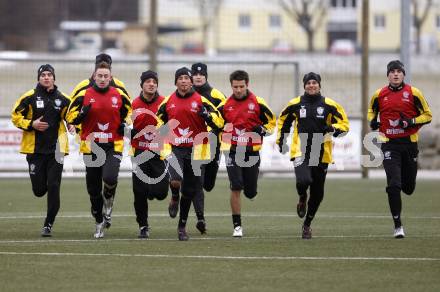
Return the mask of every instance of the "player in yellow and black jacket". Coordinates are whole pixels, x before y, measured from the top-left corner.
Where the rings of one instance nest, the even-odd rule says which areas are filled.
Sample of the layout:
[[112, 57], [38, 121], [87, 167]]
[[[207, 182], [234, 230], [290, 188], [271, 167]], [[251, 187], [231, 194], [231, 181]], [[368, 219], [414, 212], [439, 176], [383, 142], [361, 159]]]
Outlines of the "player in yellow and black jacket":
[[[303, 77], [305, 93], [301, 96], [293, 98], [282, 111], [278, 120], [277, 144], [281, 153], [287, 152], [286, 139], [293, 124], [294, 128], [291, 143], [290, 155], [294, 163], [296, 179], [296, 186], [299, 197], [299, 201], [297, 205], [297, 213], [300, 218], [306, 217], [303, 225], [302, 238], [310, 239], [312, 235], [310, 226], [324, 195], [324, 186], [328, 164], [332, 162], [332, 136], [336, 137], [349, 130], [349, 122], [344, 110], [340, 105], [330, 98], [322, 96], [320, 92], [321, 86], [321, 78], [319, 74], [311, 72]], [[307, 203], [307, 190], [310, 186], [310, 197]]]
[[38, 83], [35, 89], [30, 90], [21, 96], [15, 104], [11, 114], [11, 118], [14, 125], [23, 131], [20, 153], [26, 154], [34, 196], [41, 197], [47, 193], [47, 213], [41, 235], [45, 237], [51, 235], [51, 229], [60, 206], [60, 190], [61, 176], [63, 168], [63, 158], [68, 152], [68, 141], [66, 133], [66, 128], [64, 120], [70, 101], [66, 95], [59, 91], [55, 84], [55, 72], [53, 67], [49, 64], [39, 66], [37, 78]]

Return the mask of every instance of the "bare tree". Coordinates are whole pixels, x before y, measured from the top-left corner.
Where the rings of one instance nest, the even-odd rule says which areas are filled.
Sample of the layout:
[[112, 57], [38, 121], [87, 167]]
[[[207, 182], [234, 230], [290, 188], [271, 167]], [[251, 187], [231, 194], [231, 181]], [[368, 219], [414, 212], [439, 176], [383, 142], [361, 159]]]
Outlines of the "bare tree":
[[208, 40], [208, 33], [210, 28], [215, 22], [217, 18], [220, 8], [222, 4], [223, 0], [194, 0], [198, 8], [201, 22], [202, 36], [202, 43], [206, 52], [206, 47]]
[[327, 9], [327, 0], [278, 0], [279, 4], [281, 7], [293, 21], [297, 22], [305, 31], [307, 36], [307, 50], [312, 53], [315, 50], [314, 45], [314, 37], [316, 32], [321, 26], [323, 22]]
[[[421, 49], [421, 29], [427, 18], [428, 13], [430, 9], [433, 4], [432, 0], [419, 1], [421, 0], [412, 0], [413, 12], [413, 22], [415, 30], [416, 36], [415, 35], [416, 39], [415, 38], [416, 44], [416, 53], [420, 55]], [[424, 10], [423, 8], [422, 10], [420, 6], [421, 2], [425, 2], [425, 3]]]

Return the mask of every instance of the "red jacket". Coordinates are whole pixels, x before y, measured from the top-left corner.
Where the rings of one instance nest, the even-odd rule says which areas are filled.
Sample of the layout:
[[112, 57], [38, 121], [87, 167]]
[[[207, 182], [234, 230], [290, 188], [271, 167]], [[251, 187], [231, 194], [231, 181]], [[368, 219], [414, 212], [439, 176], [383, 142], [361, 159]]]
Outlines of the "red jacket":
[[134, 100], [132, 104], [133, 112], [133, 127], [137, 133], [131, 141], [131, 144], [134, 148], [142, 150], [149, 150], [157, 152], [161, 150], [163, 145], [163, 141], [157, 133], [156, 127], [158, 122], [156, 114], [158, 109], [164, 98], [163, 96], [157, 95], [149, 102], [141, 95]]

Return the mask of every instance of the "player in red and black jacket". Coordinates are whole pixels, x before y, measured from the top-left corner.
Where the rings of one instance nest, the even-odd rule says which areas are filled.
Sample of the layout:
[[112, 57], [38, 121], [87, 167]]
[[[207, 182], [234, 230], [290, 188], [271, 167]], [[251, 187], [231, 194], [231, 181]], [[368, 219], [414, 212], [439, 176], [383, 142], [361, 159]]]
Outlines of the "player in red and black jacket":
[[418, 131], [422, 125], [427, 124], [431, 122], [432, 116], [429, 106], [420, 90], [404, 82], [405, 71], [404, 64], [397, 59], [388, 63], [387, 68], [388, 85], [376, 91], [371, 99], [368, 111], [368, 118], [372, 130], [379, 130], [382, 140], [383, 164], [387, 178], [387, 185], [386, 190], [391, 213], [394, 221], [394, 238], [403, 238], [405, 235], [400, 218], [402, 208], [401, 191], [410, 196], [414, 192], [416, 183], [418, 147], [417, 145], [418, 137]]
[[[77, 84], [71, 94], [70, 98], [72, 99], [80, 92], [94, 85], [94, 78], [93, 73], [90, 78], [82, 80], [82, 81]], [[110, 67], [111, 68], [112, 63], [112, 59], [110, 55], [103, 53], [99, 53], [101, 54], [96, 55], [95, 62], [95, 66], [103, 62], [107, 63]], [[114, 77], [110, 80], [110, 86], [112, 86], [122, 90], [126, 96], [130, 97], [126, 88], [125, 87], [124, 83], [120, 80]]]
[[[194, 196], [193, 201], [194, 210], [196, 214], [197, 218], [196, 228], [203, 234], [206, 232], [206, 223], [204, 215], [204, 193], [203, 189], [209, 192], [214, 188], [218, 170], [219, 169], [220, 151], [220, 145], [219, 132], [211, 130], [211, 133], [217, 140], [216, 150], [212, 152], [212, 161], [202, 167], [202, 178], [203, 188], [200, 193], [198, 193]], [[207, 65], [203, 63], [194, 63], [191, 68], [193, 76], [193, 89], [202, 96], [206, 98], [216, 107], [227, 98], [217, 89], [212, 87], [207, 81], [208, 77]]]
[[[249, 76], [247, 72], [240, 70], [231, 73], [230, 80], [233, 93], [228, 99], [219, 105], [218, 109], [224, 118], [225, 125], [221, 141], [223, 149], [230, 152], [226, 154], [226, 164], [228, 175], [230, 181], [231, 197], [230, 201], [232, 213], [232, 219], [234, 227], [233, 234], [234, 237], [242, 237], [240, 192], [244, 189], [244, 194], [247, 198], [252, 199], [257, 195], [257, 183], [259, 171], [260, 160], [259, 151], [261, 148], [264, 136], [272, 133], [275, 127], [276, 117], [263, 99], [257, 96], [248, 90], [249, 80]], [[245, 151], [240, 151], [240, 146]]]
[[169, 177], [167, 169], [167, 162], [161, 153], [164, 149], [164, 141], [158, 132], [156, 127], [158, 123], [156, 114], [160, 104], [164, 101], [164, 97], [160, 95], [157, 90], [158, 86], [158, 76], [156, 72], [149, 70], [142, 73], [140, 77], [140, 85], [142, 90], [139, 96], [135, 98], [132, 104], [133, 113], [132, 117], [133, 125], [131, 132], [131, 143], [134, 154], [132, 160], [133, 167], [132, 178], [134, 198], [134, 205], [136, 216], [136, 220], [139, 226], [139, 238], [149, 238], [148, 210], [148, 200], [156, 199], [161, 200], [165, 199], [168, 193], [169, 185]]
[[94, 75], [94, 82], [93, 86], [79, 92], [71, 102], [67, 115], [67, 121], [74, 125], [80, 125], [81, 129], [79, 134], [81, 139], [80, 152], [82, 152], [86, 168], [86, 183], [92, 207], [92, 214], [96, 221], [96, 227], [95, 238], [102, 238], [104, 234], [103, 227], [109, 228], [111, 224], [111, 216], [116, 189], [120, 163], [122, 158], [124, 130], [128, 115], [131, 114], [131, 104], [128, 96], [120, 89], [110, 86], [110, 81], [112, 77], [110, 67], [107, 63], [101, 62], [96, 68]]
[[197, 192], [201, 191], [201, 167], [202, 161], [209, 161], [211, 154], [209, 139], [208, 126], [212, 129], [217, 131], [223, 128], [224, 121], [220, 114], [214, 105], [195, 91], [192, 87], [192, 76], [191, 72], [188, 68], [184, 67], [179, 69], [175, 72], [175, 83], [177, 90], [168, 97], [164, 101], [160, 106], [157, 115], [161, 122], [168, 125], [169, 131], [168, 140], [172, 147], [172, 155], [169, 160], [170, 166], [170, 186], [172, 193], [172, 198], [169, 207], [169, 212], [171, 217], [177, 216], [177, 211], [179, 200], [179, 193], [181, 186], [180, 215], [178, 226], [178, 236], [179, 240], [188, 240], [188, 236], [186, 230], [186, 223], [192, 199]]

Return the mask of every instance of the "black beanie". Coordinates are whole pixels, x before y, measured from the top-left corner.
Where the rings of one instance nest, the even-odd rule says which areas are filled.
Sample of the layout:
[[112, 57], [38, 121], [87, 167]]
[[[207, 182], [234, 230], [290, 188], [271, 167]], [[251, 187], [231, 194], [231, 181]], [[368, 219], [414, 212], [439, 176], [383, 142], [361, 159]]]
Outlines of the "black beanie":
[[38, 69], [37, 74], [37, 80], [39, 80], [40, 76], [43, 72], [47, 71], [51, 72], [54, 77], [54, 81], [55, 79], [55, 71], [53, 66], [49, 64], [43, 64], [45, 65], [41, 65]]
[[306, 83], [311, 80], [316, 80], [321, 88], [321, 76], [319, 74], [312, 72], [308, 72], [310, 73], [305, 74], [303, 78], [304, 89], [306, 84]]
[[102, 62], [104, 62], [110, 65], [111, 68], [112, 60], [112, 59], [110, 55], [103, 53], [99, 54], [98, 54], [95, 59], [95, 65], [97, 65]]
[[392, 60], [394, 61], [390, 61], [387, 66], [387, 77], [391, 71], [397, 69], [401, 70], [402, 71], [404, 75], [406, 75], [405, 68], [404, 69], [404, 64], [399, 60]]
[[180, 76], [185, 75], [189, 76], [189, 77], [191, 80], [192, 83], [192, 75], [190, 69], [186, 68], [188, 67], [183, 67], [178, 69], [177, 69], [175, 73], [175, 85], [177, 84], [177, 80]]
[[148, 79], [152, 78], [153, 79], [158, 83], [158, 74], [155, 72], [151, 70], [143, 71], [140, 77], [140, 86], [142, 87], [144, 82]]
[[206, 77], [206, 79], [208, 78], [207, 65], [203, 63], [196, 63], [192, 65], [191, 70], [193, 75], [198, 74], [200, 74]]

